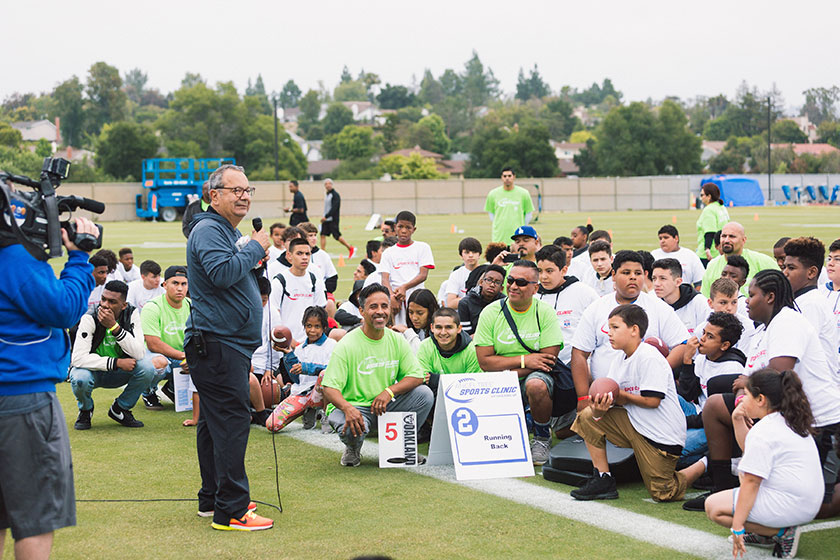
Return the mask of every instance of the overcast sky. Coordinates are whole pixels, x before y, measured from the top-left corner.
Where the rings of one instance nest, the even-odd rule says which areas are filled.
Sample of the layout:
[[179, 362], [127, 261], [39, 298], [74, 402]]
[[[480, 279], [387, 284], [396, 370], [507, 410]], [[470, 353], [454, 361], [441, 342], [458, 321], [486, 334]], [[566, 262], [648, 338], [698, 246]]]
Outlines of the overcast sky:
[[567, 84], [582, 89], [608, 76], [628, 100], [660, 99], [671, 94], [684, 98], [722, 93], [731, 98], [742, 80], [764, 91], [776, 83], [790, 110], [803, 104], [805, 88], [840, 84], [836, 26], [840, 16], [840, 1], [797, 2], [776, 0], [639, 1], [436, 1], [237, 1], [146, 0], [142, 2], [76, 0], [71, 2], [2, 0], [5, 45], [0, 60], [0, 99], [16, 91], [47, 91], [74, 74], [83, 80], [92, 62], [104, 61], [124, 72], [137, 66], [149, 75], [148, 85], [166, 93], [178, 88], [185, 72], [198, 72], [211, 84], [232, 79], [241, 92], [249, 79], [261, 73], [269, 93], [293, 78], [304, 92], [322, 80], [332, 90], [345, 64], [355, 76], [362, 69], [379, 74], [383, 82], [408, 85], [428, 67], [437, 76], [450, 66], [460, 72], [474, 49], [497, 76], [505, 93], [513, 94], [519, 68], [536, 65], [554, 91]]

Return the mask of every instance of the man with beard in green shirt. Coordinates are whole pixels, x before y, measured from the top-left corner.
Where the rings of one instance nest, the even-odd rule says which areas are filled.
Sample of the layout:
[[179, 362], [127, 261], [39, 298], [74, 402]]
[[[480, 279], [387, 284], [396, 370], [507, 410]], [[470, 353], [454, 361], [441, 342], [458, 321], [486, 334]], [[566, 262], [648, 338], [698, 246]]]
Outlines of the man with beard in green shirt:
[[331, 357], [322, 382], [324, 397], [329, 404], [327, 421], [338, 431], [340, 439], [346, 446], [341, 458], [342, 466], [359, 467], [361, 447], [375, 417], [387, 411], [416, 412], [418, 426], [425, 422], [434, 400], [431, 390], [423, 383], [424, 375], [405, 338], [398, 333], [386, 327], [391, 312], [389, 291], [380, 284], [372, 284], [362, 289], [358, 298], [363, 321], [362, 327], [349, 332], [337, 345]]

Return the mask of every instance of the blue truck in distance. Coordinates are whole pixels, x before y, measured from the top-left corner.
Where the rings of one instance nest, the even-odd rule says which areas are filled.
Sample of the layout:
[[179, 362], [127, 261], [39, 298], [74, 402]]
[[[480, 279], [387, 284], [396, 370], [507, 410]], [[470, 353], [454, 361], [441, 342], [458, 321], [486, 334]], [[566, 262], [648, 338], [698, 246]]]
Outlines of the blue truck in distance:
[[136, 195], [136, 217], [147, 219], [161, 219], [166, 222], [175, 221], [193, 198], [188, 195], [200, 197], [202, 193], [202, 186], [213, 171], [223, 164], [236, 164], [235, 158], [151, 158], [142, 160], [141, 180], [145, 192]]

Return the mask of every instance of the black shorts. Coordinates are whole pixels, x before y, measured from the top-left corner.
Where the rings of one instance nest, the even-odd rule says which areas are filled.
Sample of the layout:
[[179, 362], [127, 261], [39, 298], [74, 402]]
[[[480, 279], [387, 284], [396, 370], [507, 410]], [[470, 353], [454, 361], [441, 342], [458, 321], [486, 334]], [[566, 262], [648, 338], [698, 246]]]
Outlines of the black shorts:
[[0, 530], [11, 528], [12, 537], [17, 540], [52, 532], [58, 529], [76, 524], [74, 483], [68, 433], [65, 418], [55, 393], [49, 393], [49, 401], [46, 405], [26, 413], [0, 417]]
[[339, 223], [336, 219], [331, 221], [323, 222], [321, 225], [321, 229], [320, 236], [331, 236], [337, 240], [342, 236], [339, 227]]

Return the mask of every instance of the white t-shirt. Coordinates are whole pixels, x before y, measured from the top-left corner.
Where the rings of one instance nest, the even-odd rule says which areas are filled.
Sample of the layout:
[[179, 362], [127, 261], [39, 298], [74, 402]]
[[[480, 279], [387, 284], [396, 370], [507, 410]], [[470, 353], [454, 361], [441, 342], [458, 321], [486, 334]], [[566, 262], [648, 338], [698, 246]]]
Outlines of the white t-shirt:
[[337, 275], [337, 271], [329, 254], [325, 251], [320, 249], [312, 254], [310, 263], [316, 265], [320, 270], [320, 275], [325, 282], [327, 279]]
[[461, 266], [453, 271], [446, 282], [446, 294], [452, 294], [459, 298], [465, 297], [467, 292], [466, 287], [466, 282], [471, 272], [466, 266]]
[[[813, 438], [809, 436], [802, 437], [792, 431], [779, 412], [774, 412], [759, 420], [747, 433], [743, 455], [738, 465], [738, 471], [762, 478], [754, 504], [747, 518], [748, 521], [770, 527], [785, 527], [805, 524], [814, 519], [821, 506], [825, 490], [818, 451]], [[737, 501], [737, 490], [733, 504]]]
[[146, 303], [151, 299], [165, 293], [165, 289], [160, 286], [152, 290], [148, 290], [144, 287], [142, 278], [128, 283], [128, 291], [127, 302], [135, 307], [140, 311]]
[[285, 250], [285, 248], [278, 248], [272, 244], [268, 249], [269, 255], [269, 261], [272, 261], [278, 258]]
[[269, 302], [272, 307], [280, 311], [281, 324], [289, 328], [294, 339], [300, 343], [306, 340], [305, 331], [302, 322], [304, 311], [311, 306], [326, 306], [325, 288], [323, 279], [315, 275], [315, 285], [314, 292], [311, 274], [315, 274], [308, 270], [300, 277], [294, 275], [291, 270], [287, 268], [280, 273], [286, 280], [285, 292], [279, 279], [275, 277], [270, 280], [272, 289]]
[[[589, 365], [593, 379], [606, 376], [615, 357], [624, 353], [611, 347], [608, 337], [608, 315], [618, 304], [613, 293], [602, 297], [591, 304], [583, 313], [573, 339], [572, 346], [586, 352], [590, 352]], [[671, 307], [653, 295], [641, 292], [634, 303], [644, 309], [648, 316], [649, 326], [643, 338], [656, 337], [661, 339], [671, 348], [685, 342], [689, 338], [688, 331]]]
[[[380, 264], [381, 272], [389, 274], [389, 281], [392, 288], [397, 288], [416, 277], [419, 273], [421, 267], [433, 269], [435, 265], [431, 249], [426, 242], [414, 241], [411, 245], [403, 246], [398, 244], [387, 249], [383, 252]], [[408, 292], [424, 288], [424, 283], [420, 283]]]
[[699, 322], [704, 320], [708, 317], [710, 310], [707, 298], [700, 293], [698, 291], [689, 303], [679, 309], [675, 310], [676, 314], [686, 327], [691, 335], [695, 335], [694, 328]]
[[786, 306], [772, 320], [769, 325], [760, 325], [753, 336], [751, 349], [747, 356], [747, 362], [744, 373], [748, 375], [769, 365], [770, 360], [777, 357], [792, 357], [796, 359], [794, 369], [800, 378], [805, 392], [809, 400], [815, 421], [815, 427], [821, 427], [840, 422], [840, 388], [836, 382], [834, 372], [829, 369], [825, 355], [816, 332], [808, 321], [802, 314]]
[[629, 358], [623, 352], [613, 361], [608, 376], [616, 381], [621, 389], [628, 393], [643, 396], [662, 396], [659, 406], [655, 408], [648, 408], [630, 404], [623, 405], [633, 426], [639, 434], [656, 443], [672, 446], [684, 446], [686, 437], [686, 421], [678, 400], [673, 373], [667, 361], [656, 348], [643, 342]]
[[574, 276], [580, 280], [585, 282], [588, 276], [594, 275], [594, 270], [591, 265], [591, 260], [590, 262], [588, 251], [584, 251], [583, 253], [572, 258], [571, 262], [568, 265], [568, 269], [566, 273], [567, 276]]
[[723, 375], [739, 375], [743, 374], [744, 367], [740, 362], [732, 360], [717, 362], [710, 360], [704, 355], [698, 353], [694, 360], [694, 372], [699, 381], [701, 392], [698, 398], [699, 407], [702, 409], [708, 397], [708, 382], [715, 377]]
[[254, 353], [251, 360], [254, 372], [263, 373], [267, 370], [273, 371], [278, 367], [284, 356], [283, 352], [273, 349], [270, 337], [273, 328], [282, 324], [279, 311], [269, 304], [263, 307], [262, 332], [262, 342], [260, 346]]
[[[737, 313], [734, 315], [738, 318], [742, 325], [743, 329], [741, 336], [738, 341], [734, 346], [734, 348], [741, 350], [746, 356], [751, 348], [751, 341], [756, 329], [753, 321], [744, 315]], [[707, 317], [694, 328], [693, 335], [699, 339], [702, 335], [705, 327], [707, 323], [708, 315], [711, 315], [712, 312], [710, 308]]]
[[369, 261], [375, 265], [376, 269], [374, 272], [368, 275], [364, 282], [363, 287], [366, 287], [372, 284], [377, 283], [381, 284], [382, 281], [381, 276], [381, 267], [379, 263], [374, 263], [373, 261]]
[[818, 334], [820, 343], [826, 353], [826, 360], [831, 371], [835, 373], [835, 379], [840, 381], [840, 366], [838, 366], [838, 348], [840, 344], [838, 340], [838, 330], [834, 313], [828, 307], [824, 296], [816, 289], [812, 289], [795, 298], [795, 303], [803, 315], [811, 324]]
[[137, 265], [132, 265], [130, 270], [126, 271], [122, 262], [118, 262], [116, 272], [120, 279], [127, 284], [133, 281], [141, 279], [141, 274]]
[[568, 342], [573, 340], [575, 331], [586, 308], [599, 298], [594, 289], [579, 281], [571, 284], [557, 292], [545, 293], [538, 293], [536, 297], [554, 308], [563, 332], [563, 340], [567, 342], [559, 354], [559, 359], [568, 365], [571, 358], [572, 345]]
[[[269, 261], [266, 267], [266, 277], [271, 280], [275, 278], [275, 276], [283, 271], [289, 270], [290, 266], [287, 265], [279, 260], [279, 255], [277, 259], [273, 259]], [[307, 268], [307, 272], [312, 272], [315, 276], [323, 279], [323, 272], [321, 268], [310, 259], [310, 262]], [[284, 251], [279, 254], [284, 255], [286, 251]]]
[[746, 317], [750, 317], [748, 311], [746, 304], [746, 299], [747, 299], [744, 295], [739, 293], [737, 304], [737, 313]]
[[667, 253], [660, 248], [651, 251], [651, 255], [657, 260], [667, 258], [672, 258], [678, 260], [682, 267], [682, 278], [684, 282], [689, 283], [693, 285], [701, 282], [705, 271], [701, 261], [695, 252], [681, 246], [676, 252]]
[[88, 301], [88, 306], [96, 305], [96, 304], [100, 303], [102, 294], [104, 290], [105, 283], [94, 288], [89, 296]]

